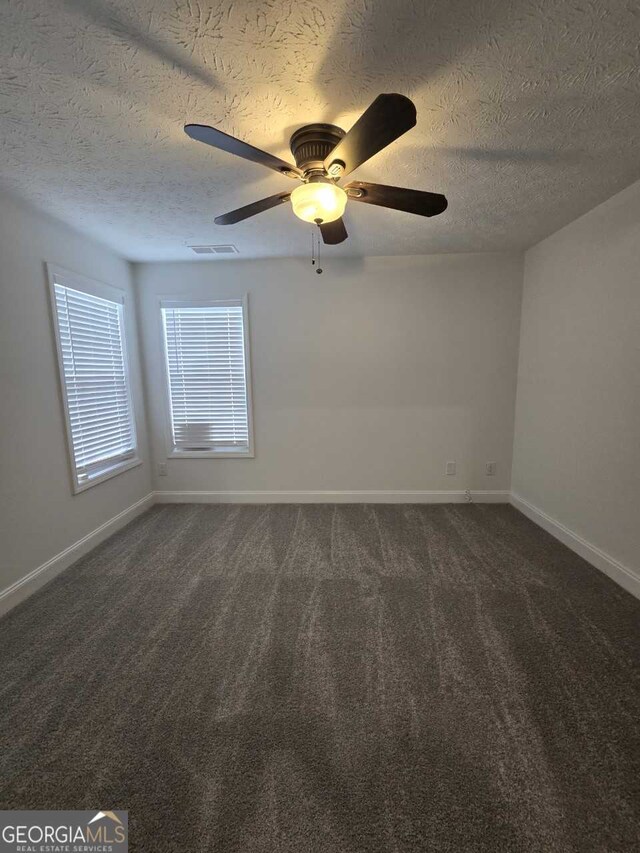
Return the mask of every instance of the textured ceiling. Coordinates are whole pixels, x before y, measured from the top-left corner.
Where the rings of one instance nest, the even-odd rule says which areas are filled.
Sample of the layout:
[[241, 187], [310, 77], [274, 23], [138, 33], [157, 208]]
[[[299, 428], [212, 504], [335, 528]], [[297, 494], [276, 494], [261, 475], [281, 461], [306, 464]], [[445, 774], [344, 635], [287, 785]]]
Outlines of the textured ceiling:
[[431, 220], [351, 202], [345, 216], [351, 240], [324, 253], [367, 255], [518, 249], [532, 244], [640, 177], [637, 142], [640, 137], [640, 2], [625, 0], [350, 0], [134, 0], [2, 0], [0, 15], [0, 184], [87, 233], [95, 235], [132, 260], [192, 258], [186, 243], [236, 243], [243, 257], [306, 255], [310, 247], [310, 231], [285, 205], [234, 226], [214, 226], [213, 216], [295, 185], [272, 172], [188, 139], [181, 129], [185, 122], [211, 124], [289, 160], [288, 137], [299, 124], [327, 120], [348, 128], [379, 92], [401, 92], [415, 100], [418, 126], [355, 172], [354, 178], [442, 192], [450, 198], [447, 212]]

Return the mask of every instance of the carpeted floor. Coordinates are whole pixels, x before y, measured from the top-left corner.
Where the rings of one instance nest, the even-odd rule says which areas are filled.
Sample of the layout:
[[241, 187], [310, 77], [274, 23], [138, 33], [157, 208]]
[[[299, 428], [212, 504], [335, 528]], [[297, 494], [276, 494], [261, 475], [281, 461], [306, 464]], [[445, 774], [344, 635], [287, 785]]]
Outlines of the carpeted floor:
[[229, 506], [176, 505], [153, 508], [0, 621], [0, 808], [128, 809], [132, 850], [232, 853], [405, 853], [637, 851], [640, 845], [640, 603], [508, 506], [393, 506], [331, 505]]

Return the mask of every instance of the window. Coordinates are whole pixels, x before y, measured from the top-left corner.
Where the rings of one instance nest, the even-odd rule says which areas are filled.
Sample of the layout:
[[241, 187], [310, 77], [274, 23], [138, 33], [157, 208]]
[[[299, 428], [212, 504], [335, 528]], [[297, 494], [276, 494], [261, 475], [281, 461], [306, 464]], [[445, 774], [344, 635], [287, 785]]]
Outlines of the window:
[[131, 399], [124, 327], [124, 295], [121, 291], [48, 265], [48, 269], [58, 356], [74, 491], [78, 493], [95, 484], [141, 463], [137, 454], [136, 430]]
[[194, 302], [161, 301], [167, 371], [170, 424], [170, 456], [253, 456], [253, 449], [249, 373], [249, 357], [246, 300]]

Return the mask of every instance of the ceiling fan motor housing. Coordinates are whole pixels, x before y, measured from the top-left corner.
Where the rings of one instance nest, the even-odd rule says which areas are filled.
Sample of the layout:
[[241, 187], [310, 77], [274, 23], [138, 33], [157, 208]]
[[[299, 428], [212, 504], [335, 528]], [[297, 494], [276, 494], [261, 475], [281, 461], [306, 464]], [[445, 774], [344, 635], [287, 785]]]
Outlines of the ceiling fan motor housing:
[[329, 124], [316, 123], [304, 126], [295, 131], [290, 140], [290, 147], [298, 168], [304, 172], [309, 177], [315, 174], [325, 174], [324, 161], [341, 139], [345, 136], [345, 132], [342, 128]]

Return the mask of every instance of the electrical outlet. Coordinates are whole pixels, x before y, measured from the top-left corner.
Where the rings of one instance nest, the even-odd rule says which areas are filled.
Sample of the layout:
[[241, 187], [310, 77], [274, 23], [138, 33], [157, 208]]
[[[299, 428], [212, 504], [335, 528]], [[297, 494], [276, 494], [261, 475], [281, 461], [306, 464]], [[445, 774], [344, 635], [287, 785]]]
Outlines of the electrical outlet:
[[486, 476], [494, 476], [496, 473], [497, 462], [486, 462], [485, 469]]
[[447, 461], [445, 468], [445, 475], [451, 476], [456, 474], [456, 461]]
[[158, 469], [158, 475], [161, 476], [167, 476], [167, 464], [165, 463], [159, 463], [157, 467]]

